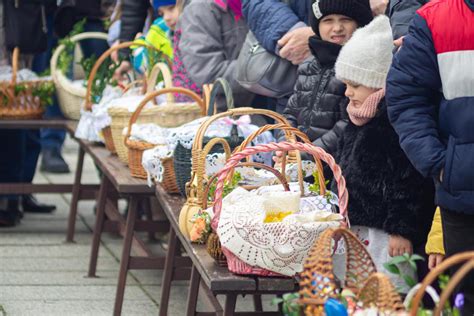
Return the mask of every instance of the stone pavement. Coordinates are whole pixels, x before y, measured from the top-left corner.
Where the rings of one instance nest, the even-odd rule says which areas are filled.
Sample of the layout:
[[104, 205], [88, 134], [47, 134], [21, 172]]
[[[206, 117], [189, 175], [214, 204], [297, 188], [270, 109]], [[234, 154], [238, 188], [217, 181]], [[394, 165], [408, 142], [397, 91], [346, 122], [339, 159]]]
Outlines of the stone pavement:
[[[86, 278], [92, 236], [91, 232], [94, 224], [93, 201], [83, 201], [79, 203], [79, 212], [76, 228], [75, 244], [64, 243], [71, 194], [37, 194], [40, 201], [51, 203], [57, 206], [56, 212], [46, 215], [26, 214], [19, 226], [0, 230], [0, 316], [9, 315], [112, 315], [121, 253], [122, 238], [109, 234], [104, 234], [100, 250], [97, 273], [98, 278]], [[122, 315], [157, 315], [159, 306], [161, 271], [132, 271], [128, 276]], [[175, 282], [172, 289], [169, 309], [169, 315], [184, 315], [187, 295], [187, 281]], [[35, 183], [72, 183], [74, 171], [66, 175], [56, 175], [38, 172], [35, 177]], [[62, 152], [71, 169], [75, 168], [77, 156], [77, 144], [68, 139]], [[97, 172], [90, 158], [86, 156], [83, 177], [83, 181], [90, 183], [99, 183]], [[249, 296], [243, 299], [239, 297], [238, 310], [247, 310], [252, 306]], [[157, 241], [151, 247], [157, 253], [164, 253], [163, 242]], [[268, 311], [270, 298], [264, 298], [264, 306]], [[122, 209], [126, 208], [123, 202]]]

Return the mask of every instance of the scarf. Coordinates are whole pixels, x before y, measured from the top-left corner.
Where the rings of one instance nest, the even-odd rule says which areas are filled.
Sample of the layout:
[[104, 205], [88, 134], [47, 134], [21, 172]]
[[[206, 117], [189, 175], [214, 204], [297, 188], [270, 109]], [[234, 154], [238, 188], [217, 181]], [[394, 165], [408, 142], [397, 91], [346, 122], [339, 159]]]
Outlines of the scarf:
[[337, 44], [322, 40], [319, 36], [315, 35], [309, 38], [309, 46], [312, 53], [323, 66], [333, 66], [336, 61], [342, 46]]
[[237, 21], [242, 17], [242, 5], [241, 0], [214, 0], [215, 3], [226, 11], [229, 8], [234, 14], [236, 22]]
[[368, 96], [364, 102], [361, 107], [357, 108], [354, 106], [352, 102], [349, 102], [347, 109], [348, 114], [351, 121], [354, 125], [358, 126], [362, 126], [368, 123], [371, 119], [375, 117], [377, 110], [378, 105], [385, 95], [385, 89], [381, 89]]

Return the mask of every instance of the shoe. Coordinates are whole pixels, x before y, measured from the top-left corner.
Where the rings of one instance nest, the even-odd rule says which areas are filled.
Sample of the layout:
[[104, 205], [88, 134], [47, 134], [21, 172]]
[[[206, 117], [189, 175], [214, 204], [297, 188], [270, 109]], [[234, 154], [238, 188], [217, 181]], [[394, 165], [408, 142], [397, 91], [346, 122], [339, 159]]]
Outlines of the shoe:
[[40, 203], [33, 195], [23, 195], [22, 200], [22, 206], [23, 212], [38, 213], [49, 213], [53, 212], [56, 208], [56, 207], [57, 206]]
[[60, 151], [57, 149], [48, 149], [50, 148], [42, 150], [42, 157], [40, 170], [44, 172], [57, 173], [69, 173], [70, 171], [69, 167], [61, 155]]
[[1, 210], [0, 211], [0, 227], [12, 227], [18, 224], [19, 223], [22, 216], [22, 214], [19, 209], [19, 201], [17, 200], [8, 200], [7, 207]]

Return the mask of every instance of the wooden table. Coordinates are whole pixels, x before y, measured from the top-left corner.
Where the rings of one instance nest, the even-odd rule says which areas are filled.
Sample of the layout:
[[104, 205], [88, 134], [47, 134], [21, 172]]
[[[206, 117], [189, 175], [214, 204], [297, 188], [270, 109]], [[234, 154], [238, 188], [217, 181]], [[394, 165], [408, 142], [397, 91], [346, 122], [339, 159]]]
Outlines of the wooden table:
[[[44, 184], [22, 183], [0, 183], [0, 194], [20, 194], [43, 193], [73, 193], [72, 201], [75, 201], [76, 208], [78, 200], [86, 200], [95, 199], [99, 189], [99, 185], [90, 185], [75, 181], [73, 184]], [[78, 122], [64, 119], [58, 120], [38, 119], [40, 120], [0, 120], [0, 129], [38, 129], [45, 128], [62, 129], [66, 130], [73, 139], [75, 139], [74, 135]], [[84, 153], [79, 148], [79, 153], [76, 171], [76, 177], [78, 172], [82, 173]], [[69, 223], [67, 233], [67, 241], [72, 241], [75, 227]], [[73, 214], [77, 214], [77, 209], [75, 209]]]
[[[180, 246], [182, 245], [191, 259], [193, 264], [187, 304], [187, 315], [281, 315], [281, 312], [264, 312], [262, 308], [261, 295], [270, 294], [279, 295], [297, 290], [297, 284], [294, 279], [286, 278], [275, 278], [251, 276], [240, 276], [233, 274], [225, 267], [218, 266], [207, 252], [205, 245], [192, 244], [180, 231], [178, 221], [179, 213], [184, 202], [183, 198], [167, 194], [160, 185], [156, 185], [156, 195], [171, 224], [168, 251], [164, 271], [162, 285], [162, 295], [160, 303], [160, 316], [167, 315], [167, 308], [170, 295], [170, 289], [173, 279], [174, 270], [178, 267], [176, 260]], [[254, 296], [255, 312], [235, 312], [237, 296], [246, 294]], [[200, 284], [206, 296], [210, 298], [214, 308], [214, 312], [197, 312], [196, 308]], [[225, 295], [226, 299], [224, 308], [220, 305], [216, 295]]]
[[[137, 206], [139, 201], [154, 196], [154, 188], [148, 187], [146, 180], [131, 177], [128, 167], [116, 156], [111, 154], [106, 148], [87, 141], [78, 140], [81, 148], [79, 159], [83, 159], [84, 153], [89, 154], [102, 173], [102, 178], [97, 203], [97, 215], [94, 230], [88, 274], [89, 277], [95, 277], [101, 236], [104, 231], [117, 231], [124, 237], [114, 309], [114, 315], [120, 315], [122, 307], [128, 269], [163, 269], [165, 264], [165, 257], [155, 256], [135, 233], [145, 231], [151, 234], [155, 232], [168, 232], [170, 222], [161, 220], [154, 221], [150, 212], [146, 221], [138, 218]], [[179, 256], [176, 260], [177, 271], [175, 277], [179, 279], [189, 279], [191, 264], [189, 258]], [[129, 203], [127, 218], [123, 218], [118, 209], [117, 204], [118, 198], [127, 198]], [[69, 221], [70, 225], [74, 227], [77, 210], [77, 199], [73, 199], [71, 209]], [[132, 245], [139, 256], [131, 256]], [[80, 183], [81, 175], [77, 173], [75, 182]]]

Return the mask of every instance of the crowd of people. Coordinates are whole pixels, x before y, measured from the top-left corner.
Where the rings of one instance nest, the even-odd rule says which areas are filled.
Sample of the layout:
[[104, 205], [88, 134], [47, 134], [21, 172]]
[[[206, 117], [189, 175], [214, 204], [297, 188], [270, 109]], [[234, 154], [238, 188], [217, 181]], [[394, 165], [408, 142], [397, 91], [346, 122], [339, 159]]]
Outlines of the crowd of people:
[[[48, 11], [48, 23], [57, 24], [64, 35], [73, 22], [86, 16], [91, 29], [98, 30], [104, 26], [97, 22], [105, 19], [113, 11], [109, 36], [110, 46], [141, 37], [147, 40], [146, 33], [155, 18], [165, 23], [173, 54], [173, 85], [190, 89], [200, 94], [203, 85], [223, 76], [230, 83], [236, 106], [264, 107], [282, 113], [293, 126], [304, 132], [313, 143], [333, 155], [343, 171], [350, 197], [348, 211], [353, 230], [365, 243], [379, 270], [391, 257], [408, 253], [426, 253], [429, 257], [425, 268], [433, 268], [447, 256], [474, 249], [474, 169], [471, 165], [474, 158], [474, 113], [470, 107], [474, 105], [474, 0], [230, 0], [129, 0], [105, 1], [93, 0], [70, 2], [65, 0], [59, 6]], [[274, 55], [293, 64], [297, 73], [293, 91], [282, 97], [256, 94], [242, 87], [236, 75], [241, 64], [239, 57], [248, 33], [252, 32], [261, 46]], [[0, 164], [0, 182], [28, 182], [32, 180], [40, 147], [35, 132], [1, 131], [0, 138], [5, 145]], [[472, 315], [474, 311], [474, 280], [470, 275], [465, 281], [462, 289], [465, 299], [463, 315]], [[11, 224], [8, 214], [18, 210], [17, 197], [3, 197], [4, 206], [0, 206], [0, 225]], [[53, 43], [49, 43], [47, 52], [33, 56], [33, 71], [46, 68]], [[60, 132], [43, 131], [41, 145], [44, 158], [48, 157], [48, 134]], [[98, 54], [107, 48], [90, 41], [82, 44]], [[64, 136], [56, 136], [53, 153], [57, 156]], [[133, 65], [125, 60], [119, 70], [128, 71]], [[5, 0], [3, 10], [7, 14], [11, 0]], [[281, 152], [274, 155], [275, 164], [280, 162]], [[218, 99], [218, 108], [223, 111], [224, 101]], [[55, 41], [60, 31], [48, 36]]]

